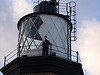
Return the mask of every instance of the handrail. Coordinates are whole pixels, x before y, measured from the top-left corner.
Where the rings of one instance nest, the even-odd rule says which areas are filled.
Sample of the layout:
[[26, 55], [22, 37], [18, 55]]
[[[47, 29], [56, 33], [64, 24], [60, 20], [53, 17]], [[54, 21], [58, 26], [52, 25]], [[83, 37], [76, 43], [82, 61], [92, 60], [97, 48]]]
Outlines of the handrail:
[[[14, 51], [17, 51], [17, 49], [14, 50], [10, 53], [4, 57], [4, 67], [9, 59], [9, 60], [14, 57], [15, 55], [17, 55], [17, 52]], [[15, 53], [14, 52], [15, 52]], [[13, 54], [14, 53], [14, 54]]]
[[[67, 53], [64, 52], [64, 50], [68, 50], [67, 49], [60, 46], [59, 46], [52, 44], [51, 44], [49, 49], [50, 53], [49, 55], [50, 55], [54, 52], [57, 54], [58, 51], [58, 55], [55, 56], [59, 56], [59, 52], [60, 53], [65, 56], [68, 56]], [[8, 60], [14, 60], [12, 58], [16, 55], [18, 54], [17, 49], [16, 49], [14, 50], [6, 56], [4, 58], [4, 66], [10, 62], [12, 62]], [[80, 54], [76, 51], [73, 51], [72, 49], [72, 53], [71, 57], [75, 58], [74, 59], [70, 61], [74, 61], [75, 59], [75, 62], [79, 63], [79, 58], [80, 60], [79, 55]], [[57, 49], [55, 49], [51, 46], [54, 46], [60, 48], [59, 50]], [[38, 50], [34, 50], [34, 49], [32, 50], [36, 52], [36, 51], [40, 51]], [[41, 46], [43, 45], [36, 45], [40, 47]], [[17, 55], [15, 58], [18, 57]], [[33, 44], [32, 46], [34, 46]], [[26, 45], [25, 47], [27, 47]], [[38, 49], [38, 48], [37, 47], [37, 49]], [[27, 51], [28, 51], [28, 50], [27, 49]], [[22, 52], [23, 52], [23, 51], [22, 50]], [[20, 54], [21, 54], [21, 53], [20, 52]], [[60, 55], [60, 57], [61, 57], [61, 56]], [[67, 58], [66, 57], [66, 59], [67, 59]]]
[[[71, 56], [71, 57], [75, 57], [76, 58], [76, 62], [79, 63], [79, 55], [78, 51], [76, 51], [70, 50], [72, 51]], [[67, 53], [60, 51], [62, 50], [57, 50], [52, 48], [52, 50], [62, 53], [67, 55]], [[60, 46], [52, 45], [66, 50], [69, 50]], [[72, 61], [73, 61], [73, 60], [72, 59]]]
[[10, 53], [7, 55], [5, 56], [8, 56], [17, 50], [16, 48], [15, 50], [14, 50]]

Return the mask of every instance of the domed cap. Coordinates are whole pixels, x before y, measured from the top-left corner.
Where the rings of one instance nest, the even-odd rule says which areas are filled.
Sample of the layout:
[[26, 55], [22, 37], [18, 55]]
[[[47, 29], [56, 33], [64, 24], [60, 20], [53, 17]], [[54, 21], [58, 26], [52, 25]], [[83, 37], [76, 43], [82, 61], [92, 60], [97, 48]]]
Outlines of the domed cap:
[[41, 3], [34, 7], [33, 12], [36, 13], [57, 13], [57, 8], [55, 7], [55, 3], [48, 1], [42, 1]]

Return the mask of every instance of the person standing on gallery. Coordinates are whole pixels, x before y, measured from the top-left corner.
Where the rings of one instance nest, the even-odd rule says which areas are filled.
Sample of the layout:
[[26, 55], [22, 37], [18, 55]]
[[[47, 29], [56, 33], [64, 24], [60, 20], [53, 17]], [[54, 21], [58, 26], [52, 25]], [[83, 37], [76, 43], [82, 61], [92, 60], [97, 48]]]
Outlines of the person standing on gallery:
[[44, 36], [44, 40], [42, 44], [43, 49], [42, 53], [43, 57], [44, 55], [48, 55], [48, 53], [50, 42], [51, 41], [47, 40], [47, 36]]

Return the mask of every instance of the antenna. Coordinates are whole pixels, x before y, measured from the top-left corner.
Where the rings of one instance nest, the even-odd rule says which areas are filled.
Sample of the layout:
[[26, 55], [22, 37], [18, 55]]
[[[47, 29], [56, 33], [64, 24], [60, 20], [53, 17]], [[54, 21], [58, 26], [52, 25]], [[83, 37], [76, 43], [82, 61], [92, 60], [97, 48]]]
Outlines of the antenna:
[[34, 3], [39, 3], [37, 4], [41, 3], [39, 2], [43, 0], [37, 0], [39, 1], [34, 1]]

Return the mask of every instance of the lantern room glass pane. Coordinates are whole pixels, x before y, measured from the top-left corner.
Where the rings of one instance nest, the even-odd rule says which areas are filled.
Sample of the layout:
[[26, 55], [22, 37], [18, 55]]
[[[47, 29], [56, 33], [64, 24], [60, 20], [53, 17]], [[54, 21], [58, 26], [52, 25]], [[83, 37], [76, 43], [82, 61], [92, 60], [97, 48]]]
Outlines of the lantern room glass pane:
[[[34, 16], [30, 18], [23, 22], [22, 31], [24, 31], [24, 35], [29, 37], [29, 38], [33, 38], [37, 40], [42, 40], [42, 38], [40, 37], [39, 33], [37, 33], [40, 27], [42, 25], [43, 22], [39, 16]], [[25, 27], [26, 24], [26, 27]], [[25, 29], [25, 32], [24, 29]], [[36, 33], [37, 33], [37, 34]], [[36, 34], [36, 35], [35, 34]], [[35, 36], [36, 36], [36, 37]], [[35, 37], [35, 38], [34, 37]]]

